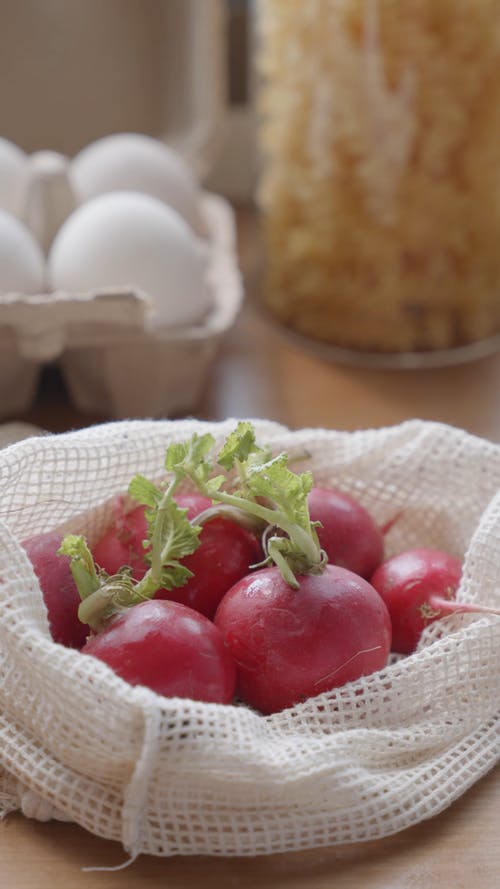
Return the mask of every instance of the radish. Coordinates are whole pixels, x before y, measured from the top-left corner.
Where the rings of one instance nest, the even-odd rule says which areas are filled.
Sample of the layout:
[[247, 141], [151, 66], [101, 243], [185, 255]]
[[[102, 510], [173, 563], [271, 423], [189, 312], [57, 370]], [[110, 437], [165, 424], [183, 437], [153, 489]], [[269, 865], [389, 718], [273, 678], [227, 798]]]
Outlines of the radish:
[[97, 566], [84, 538], [76, 535], [66, 535], [59, 550], [71, 558], [71, 569], [81, 600], [78, 611], [80, 620], [87, 625], [91, 634], [82, 650], [83, 654], [93, 656], [105, 662], [122, 678], [134, 685], [145, 685], [157, 693], [219, 703], [228, 703], [233, 697], [235, 682], [235, 666], [219, 631], [209, 619], [184, 605], [175, 602], [159, 601], [152, 598], [160, 587], [168, 588], [184, 582], [191, 572], [179, 563], [182, 557], [194, 551], [201, 527], [191, 525], [184, 510], [172, 499], [173, 483], [163, 492], [138, 476], [135, 487], [152, 506], [146, 511], [151, 563], [140, 580], [134, 580], [131, 567], [124, 566], [110, 576]]
[[243, 701], [265, 714], [276, 712], [377, 670], [386, 665], [391, 645], [391, 625], [386, 606], [367, 581], [351, 572], [338, 566], [327, 565], [321, 574], [297, 576], [297, 590], [286, 582], [277, 567], [260, 570], [239, 581], [224, 597], [216, 613], [215, 622], [236, 662], [237, 668], [237, 694]]
[[[203, 526], [199, 537], [200, 545], [194, 552], [183, 559], [182, 563], [191, 573], [185, 584], [169, 591], [159, 590], [154, 597], [158, 599], [167, 599], [183, 603], [210, 618], [214, 617], [217, 608], [224, 595], [237, 581], [248, 573], [252, 565], [260, 560], [262, 553], [261, 546], [254, 535], [236, 522], [221, 515], [207, 521]], [[183, 497], [177, 497], [178, 501], [182, 506], [184, 501]]]
[[[106, 531], [92, 547], [92, 552], [94, 559], [101, 568], [111, 575], [119, 572], [122, 567], [127, 566], [132, 569], [132, 577], [138, 581], [143, 577], [147, 569], [146, 549], [148, 529], [144, 506], [140, 505], [127, 510], [125, 498], [118, 495], [113, 504], [112, 521]], [[175, 498], [177, 503], [187, 510], [187, 516], [191, 521], [197, 514], [211, 507], [211, 500], [198, 494], [186, 494]]]
[[396, 555], [386, 561], [376, 570], [371, 579], [372, 584], [384, 601], [391, 616], [392, 630], [392, 650], [399, 653], [408, 654], [414, 651], [426, 626], [448, 615], [459, 613], [480, 613], [499, 614], [500, 611], [472, 603], [458, 603], [454, 598], [459, 584], [462, 570], [460, 561], [451, 555], [435, 549], [417, 548]]
[[[141, 615], [149, 615], [150, 600], [162, 589], [175, 592], [190, 581], [191, 573], [185, 562], [201, 549], [202, 522], [210, 524], [219, 510], [266, 528], [263, 538], [264, 557], [259, 568], [238, 581], [223, 597], [215, 616], [215, 625], [230, 655], [236, 659], [237, 686], [243, 701], [269, 713], [382, 668], [387, 662], [391, 638], [390, 616], [380, 596], [366, 580], [341, 567], [328, 564], [308, 512], [308, 496], [312, 487], [312, 474], [295, 475], [289, 468], [286, 453], [271, 458], [268, 450], [257, 446], [252, 424], [240, 422], [218, 453], [216, 470], [210, 457], [215, 442], [211, 435], [197, 436], [186, 442], [170, 444], [164, 464], [170, 476], [165, 486], [158, 486], [138, 474], [129, 485], [129, 494], [146, 507], [148, 567], [141, 579], [135, 580], [132, 568], [124, 566], [111, 576], [97, 567], [83, 537], [67, 535], [61, 550], [72, 558], [72, 570], [82, 599], [78, 616], [98, 635], [84, 648], [99, 656], [113, 627], [130, 624], [132, 639], [142, 640]], [[176, 500], [178, 486], [187, 481], [214, 505], [190, 521], [184, 508]], [[126, 633], [119, 632], [112, 660], [115, 669], [135, 681], [137, 666], [127, 667], [132, 648]], [[170, 661], [172, 687], [182, 687], [183, 657]], [[154, 605], [163, 606], [166, 622], [172, 620], [174, 602], [154, 600]], [[137, 681], [152, 684], [154, 671], [146, 670]], [[217, 575], [220, 565], [213, 563], [213, 574]], [[169, 638], [167, 625], [160, 635]], [[143, 636], [150, 638], [147, 627]]]
[[[195, 551], [199, 544], [201, 526], [190, 523], [187, 513], [212, 503], [195, 497], [183, 508], [175, 501], [173, 495], [181, 479], [176, 473], [166, 487], [161, 489], [140, 475], [131, 481], [130, 492], [142, 504], [133, 517], [124, 540], [107, 538], [99, 543], [103, 560], [108, 557], [112, 574], [97, 566], [84, 538], [76, 535], [66, 535], [59, 550], [71, 559], [71, 569], [81, 600], [78, 611], [80, 619], [92, 632], [81, 652], [106, 662], [119, 676], [134, 685], [145, 685], [157, 693], [219, 703], [227, 703], [233, 698], [235, 683], [235, 665], [218, 629], [207, 617], [180, 603], [152, 599], [159, 589], [169, 590], [186, 582], [192, 572], [182, 564], [182, 559]], [[138, 564], [115, 566], [122, 559], [125, 546], [134, 557], [139, 555], [138, 547], [139, 539], [142, 555], [148, 549], [148, 563], [137, 580]], [[120, 530], [127, 524], [119, 513]]]
[[54, 641], [66, 646], [79, 649], [84, 645], [87, 635], [87, 629], [78, 618], [80, 598], [70, 567], [70, 559], [66, 556], [57, 553], [63, 536], [57, 532], [46, 532], [27, 539], [22, 544], [32, 564], [38, 579], [47, 611], [50, 632]]
[[[212, 618], [223, 595], [234, 583], [248, 572], [251, 565], [261, 558], [262, 550], [254, 534], [241, 525], [225, 516], [211, 513], [212, 500], [197, 493], [183, 493], [175, 496], [175, 502], [186, 511], [187, 518], [193, 520], [204, 513], [208, 517], [201, 530], [198, 549], [182, 559], [182, 563], [191, 574], [183, 585], [171, 590], [159, 589], [154, 596], [159, 599], [169, 599], [183, 603], [205, 615]], [[118, 573], [123, 566], [130, 566], [134, 580], [140, 580], [148, 569], [147, 552], [143, 543], [147, 542], [148, 528], [144, 506], [138, 506], [127, 512], [124, 506], [124, 498], [119, 497], [114, 503], [113, 523], [91, 550], [96, 563], [110, 575]]]
[[108, 664], [117, 674], [132, 685], [143, 685], [163, 696], [189, 698], [200, 701], [227, 704], [233, 699], [235, 687], [235, 664], [223, 641], [220, 631], [206, 617], [179, 603], [153, 600], [148, 600], [123, 611], [101, 632], [90, 637], [81, 653], [93, 656]]
[[141, 580], [147, 568], [143, 543], [147, 535], [147, 524], [144, 514], [144, 507], [138, 506], [127, 511], [125, 507], [125, 497], [117, 497], [113, 504], [113, 510], [112, 521], [108, 529], [92, 548], [93, 557], [99, 566], [110, 575], [117, 574], [122, 567], [127, 566], [131, 569], [132, 577], [136, 580]]
[[355, 499], [337, 489], [322, 487], [313, 487], [307, 499], [311, 521], [320, 523], [317, 528], [317, 534], [321, 546], [326, 553], [330, 563], [344, 567], [365, 578], [369, 579], [382, 560], [384, 553], [384, 544], [383, 531], [378, 528], [368, 511]]
[[186, 582], [191, 573], [181, 562], [183, 557], [192, 553], [199, 544], [200, 526], [191, 524], [186, 515], [187, 510], [180, 507], [173, 499], [174, 482], [163, 492], [141, 477], [136, 477], [131, 484], [151, 506], [142, 514], [146, 516], [149, 566], [138, 580], [134, 578], [132, 567], [125, 565], [109, 574], [96, 563], [84, 537], [69, 534], [64, 537], [59, 552], [70, 558], [71, 571], [81, 599], [78, 610], [79, 619], [97, 633], [105, 628], [122, 610], [152, 598], [161, 589], [169, 590]]
[[257, 447], [251, 425], [241, 422], [218, 454], [217, 463], [228, 472], [235, 472], [238, 488], [225, 491], [222, 476], [211, 477], [212, 465], [204, 457], [213, 441], [208, 437], [199, 447], [199, 461], [195, 466], [181, 450], [172, 456], [171, 469], [191, 480], [205, 496], [268, 524], [268, 532], [265, 536], [266, 557], [263, 564], [276, 566], [257, 570], [239, 581], [226, 593], [217, 610], [214, 620], [237, 664], [237, 692], [243, 701], [264, 713], [272, 713], [386, 666], [391, 644], [391, 625], [387, 608], [371, 585], [364, 579], [341, 567], [328, 564], [308, 511], [308, 499], [312, 486], [311, 473], [297, 475], [290, 471], [286, 453], [270, 459], [268, 452]]

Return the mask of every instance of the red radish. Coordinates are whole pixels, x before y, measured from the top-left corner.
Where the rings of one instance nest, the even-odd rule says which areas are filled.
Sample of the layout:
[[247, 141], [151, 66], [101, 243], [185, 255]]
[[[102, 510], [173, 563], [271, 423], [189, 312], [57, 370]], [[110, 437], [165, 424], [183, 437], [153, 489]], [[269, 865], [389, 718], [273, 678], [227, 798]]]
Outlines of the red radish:
[[126, 512], [124, 497], [117, 497], [113, 505], [113, 516], [111, 525], [104, 534], [92, 548], [92, 553], [97, 564], [110, 575], [117, 574], [120, 568], [127, 566], [132, 569], [132, 577], [136, 580], [140, 580], [146, 571], [145, 550], [143, 543], [147, 535], [147, 526], [143, 506], [138, 506]]
[[391, 643], [391, 627], [389, 614], [382, 600], [368, 582], [348, 570], [329, 564], [320, 575], [311, 574], [297, 577], [298, 588], [294, 589], [284, 580], [277, 567], [259, 570], [241, 580], [226, 594], [216, 613], [215, 622], [237, 664], [237, 693], [243, 701], [265, 714], [276, 712], [380, 669], [386, 665]]
[[83, 625], [78, 618], [78, 610], [80, 603], [80, 597], [72, 575], [68, 556], [57, 554], [63, 536], [57, 532], [46, 532], [23, 541], [23, 545], [37, 575], [47, 610], [50, 631], [53, 639], [62, 645], [79, 649], [84, 645], [89, 629]]
[[148, 600], [125, 610], [111, 621], [109, 625], [98, 634], [90, 637], [81, 652], [95, 657], [106, 663], [122, 678], [132, 685], [143, 685], [164, 696], [188, 698], [200, 701], [226, 704], [232, 702], [235, 686], [235, 665], [218, 629], [206, 617], [179, 603], [153, 600]]
[[[264, 564], [277, 566], [255, 571], [238, 580], [226, 593], [218, 607], [213, 628], [218, 629], [226, 655], [236, 658], [239, 693], [244, 701], [268, 714], [378, 670], [386, 664], [391, 642], [390, 616], [381, 598], [365, 579], [339, 566], [328, 565], [310, 517], [307, 500], [313, 484], [310, 471], [298, 476], [289, 469], [285, 452], [273, 457], [268, 448], [258, 447], [251, 423], [239, 423], [217, 454], [217, 464], [227, 475], [215, 468], [209, 455], [216, 443], [210, 434], [194, 435], [187, 442], [173, 442], [168, 446], [164, 466], [171, 476], [161, 488], [140, 474], [131, 480], [128, 493], [147, 510], [148, 567], [140, 581], [132, 578], [127, 567], [112, 575], [98, 571], [84, 538], [67, 534], [61, 549], [69, 556], [82, 601], [79, 610], [80, 619], [98, 633], [84, 648], [91, 653], [104, 652], [104, 658], [130, 682], [154, 683], [156, 662], [163, 672], [161, 655], [166, 658], [177, 681], [174, 664], [183, 660], [181, 651], [168, 639], [168, 619], [165, 624], [166, 639], [153, 619], [151, 633], [146, 619], [150, 608], [181, 609], [205, 622], [209, 619], [179, 603], [155, 599], [159, 590], [181, 588], [190, 577], [184, 561], [203, 549], [202, 535], [220, 507], [267, 529], [263, 535]], [[174, 495], [184, 480], [215, 504], [191, 523]], [[193, 681], [186, 693], [191, 696], [199, 694]], [[173, 691], [169, 685], [165, 693], [180, 694], [177, 683]], [[207, 559], [213, 570], [221, 566]], [[111, 635], [110, 654], [106, 642]]]
[[422, 548], [417, 548], [400, 553], [387, 560], [374, 573], [371, 582], [384, 601], [390, 613], [393, 633], [392, 651], [404, 654], [408, 654], [414, 651], [425, 628], [430, 623], [451, 614], [462, 613], [500, 613], [499, 611], [471, 603], [460, 603], [455, 601], [455, 595], [461, 576], [461, 562], [453, 556], [438, 550]]
[[259, 561], [262, 557], [261, 547], [254, 535], [233, 521], [221, 516], [210, 520], [203, 526], [200, 536], [200, 547], [193, 553], [185, 557], [182, 562], [193, 574], [184, 585], [169, 591], [159, 590], [154, 598], [163, 598], [183, 603], [211, 618], [215, 615], [216, 610], [225, 593], [241, 578], [248, 573], [251, 565]]
[[312, 487], [308, 497], [309, 514], [312, 521], [322, 523], [315, 529], [321, 546], [326, 553], [330, 563], [344, 567], [365, 578], [369, 579], [382, 560], [384, 553], [383, 531], [377, 526], [368, 511], [355, 499], [337, 489], [321, 487]]
[[[160, 588], [156, 594], [156, 598], [178, 601], [212, 618], [223, 595], [232, 585], [249, 571], [250, 566], [262, 558], [262, 550], [255, 536], [236, 522], [223, 516], [217, 516], [204, 523], [200, 536], [200, 544], [194, 553], [183, 558], [181, 563], [193, 574], [184, 585], [169, 591]], [[92, 549], [95, 562], [109, 574], [114, 574], [126, 564], [132, 568], [132, 578], [140, 581], [147, 569], [146, 552], [143, 543], [147, 536], [147, 524], [143, 506], [136, 507], [128, 513], [124, 510], [123, 499], [119, 498], [116, 504], [113, 525]], [[174, 501], [181, 507], [187, 509], [187, 516], [190, 521], [213, 505], [210, 499], [195, 493], [177, 494]]]

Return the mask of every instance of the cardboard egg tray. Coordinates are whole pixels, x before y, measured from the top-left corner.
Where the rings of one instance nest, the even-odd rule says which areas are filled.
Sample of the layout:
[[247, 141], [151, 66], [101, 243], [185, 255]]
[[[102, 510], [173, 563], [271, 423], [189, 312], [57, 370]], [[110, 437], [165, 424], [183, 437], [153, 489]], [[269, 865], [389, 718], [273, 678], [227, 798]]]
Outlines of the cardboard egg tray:
[[209, 287], [212, 295], [212, 308], [200, 324], [183, 327], [160, 327], [149, 333], [143, 326], [150, 301], [143, 293], [119, 288], [87, 293], [52, 292], [38, 295], [6, 294], [0, 299], [0, 417], [21, 414], [29, 408], [34, 400], [41, 369], [44, 365], [58, 363], [73, 403], [82, 412], [102, 415], [113, 419], [168, 416], [188, 411], [195, 406], [202, 393], [221, 338], [234, 322], [242, 301], [242, 284], [237, 262], [234, 215], [231, 206], [221, 197], [203, 191], [200, 209], [207, 234]]
[[[46, 255], [59, 228], [76, 205], [68, 180], [69, 159], [94, 140], [112, 132], [147, 132], [166, 142], [188, 163], [200, 183], [207, 179], [220, 147], [227, 104], [226, 64], [226, 0], [161, 0], [154, 4], [124, 4], [119, 0], [97, 5], [78, 0], [69, 6], [50, 0], [42, 4], [9, 4], [9, 28], [0, 29], [0, 48], [5, 70], [16, 70], [20, 77], [0, 79], [1, 134], [23, 148], [29, 156], [28, 186], [23, 218]], [[222, 198], [201, 190], [200, 209], [209, 255], [209, 284], [213, 297], [211, 310], [201, 323], [188, 327], [155, 328], [151, 334], [144, 325], [149, 306], [144, 294], [121, 289], [87, 293], [46, 293], [35, 296], [12, 294], [0, 298], [0, 418], [21, 415], [33, 402], [41, 369], [47, 363], [59, 365], [74, 405], [82, 411], [113, 418], [168, 416], [193, 411], [201, 394], [221, 339], [235, 320], [243, 295], [237, 260], [234, 216], [230, 205]], [[117, 91], [128, 98], [126, 104], [116, 102]], [[100, 102], [87, 101], [95, 93]]]

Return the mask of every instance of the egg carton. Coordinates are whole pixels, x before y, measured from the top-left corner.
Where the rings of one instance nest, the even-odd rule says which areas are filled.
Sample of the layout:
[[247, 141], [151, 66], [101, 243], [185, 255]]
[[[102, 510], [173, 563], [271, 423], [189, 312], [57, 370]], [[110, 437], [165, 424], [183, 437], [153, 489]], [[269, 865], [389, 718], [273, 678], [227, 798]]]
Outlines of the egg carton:
[[[13, 47], [16, 67], [22, 51], [22, 76], [7, 88], [0, 82], [4, 135], [28, 151], [27, 183], [21, 216], [47, 257], [54, 237], [77, 204], [68, 173], [74, 155], [100, 137], [120, 131], [154, 133], [185, 161], [199, 183], [207, 178], [219, 150], [226, 109], [226, 0], [161, 0], [156, 4], [135, 4], [127, 8], [118, 0], [99, 5], [96, 33], [96, 10], [83, 0], [75, 0], [70, 9], [51, 1], [43, 4], [12, 4], [8, 33], [0, 32], [0, 50], [9, 67]], [[235, 220], [230, 203], [203, 188], [198, 193], [201, 228], [195, 232], [206, 243], [211, 301], [209, 311], [196, 323], [183, 327], [147, 325], [150, 304], [144, 293], [119, 287], [87, 292], [47, 292], [36, 295], [12, 294], [0, 298], [0, 418], [22, 415], [33, 404], [42, 367], [54, 363], [61, 369], [71, 400], [81, 412], [112, 418], [173, 416], [193, 411], [199, 402], [222, 338], [233, 324], [242, 302], [243, 291], [237, 258]], [[115, 103], [117, 84], [128, 93], [126, 107]], [[88, 103], [88, 95], [99, 94], [99, 103]], [[60, 62], [55, 68], [49, 60], [55, 58]], [[47, 145], [55, 151], [39, 151]]]
[[[170, 416], [191, 410], [200, 399], [221, 338], [234, 322], [241, 304], [243, 292], [237, 257], [234, 213], [227, 201], [219, 196], [203, 191], [200, 198], [200, 212], [206, 233], [208, 261], [208, 285], [211, 295], [211, 308], [200, 323], [179, 327], [162, 326], [150, 332], [145, 325], [150, 302], [146, 294], [127, 288], [110, 288], [84, 293], [53, 292], [34, 295], [8, 293], [0, 300], [0, 417], [24, 413], [33, 404], [41, 370], [45, 365], [56, 363], [60, 368], [73, 403], [82, 412], [118, 419], [124, 418]], [[47, 219], [56, 231], [56, 212], [47, 212]]]

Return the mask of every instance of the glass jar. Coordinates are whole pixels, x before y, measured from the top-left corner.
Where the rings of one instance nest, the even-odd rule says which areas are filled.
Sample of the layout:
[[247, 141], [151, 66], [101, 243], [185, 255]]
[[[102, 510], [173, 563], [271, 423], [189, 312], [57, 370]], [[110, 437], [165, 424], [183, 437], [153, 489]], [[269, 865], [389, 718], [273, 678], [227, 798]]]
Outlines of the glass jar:
[[260, 0], [258, 65], [259, 69], [260, 140], [264, 162], [259, 192], [267, 256], [266, 304], [276, 318], [297, 332], [323, 344], [377, 354], [423, 353], [456, 349], [494, 337], [500, 332], [500, 0]]

